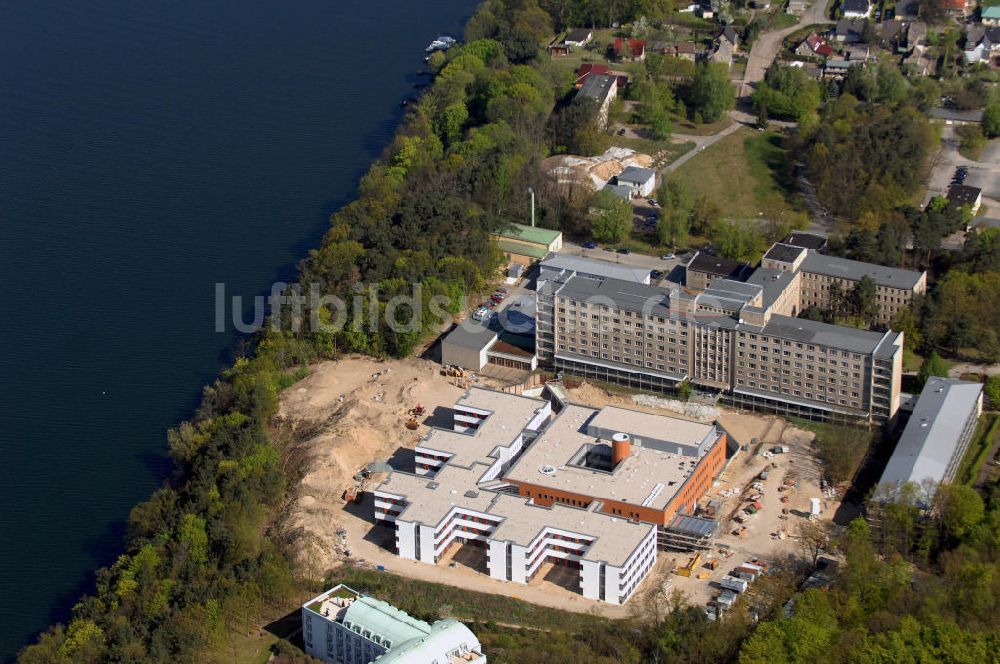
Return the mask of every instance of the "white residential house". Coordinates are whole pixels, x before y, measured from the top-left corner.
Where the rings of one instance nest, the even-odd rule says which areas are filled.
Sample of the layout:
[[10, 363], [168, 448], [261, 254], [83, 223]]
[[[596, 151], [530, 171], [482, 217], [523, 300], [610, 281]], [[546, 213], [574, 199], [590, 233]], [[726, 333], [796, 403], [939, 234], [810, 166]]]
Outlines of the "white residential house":
[[872, 6], [870, 0], [843, 0], [841, 7], [842, 13], [845, 18], [865, 18], [869, 17], [872, 11]]
[[988, 62], [994, 54], [1000, 53], [1000, 27], [986, 27], [973, 25], [968, 27], [964, 55], [968, 63]]
[[636, 195], [644, 197], [651, 195], [655, 189], [655, 171], [648, 168], [629, 166], [617, 177], [617, 185], [629, 187]]
[[593, 36], [593, 32], [588, 29], [573, 29], [568, 32], [563, 41], [566, 45], [580, 47], [584, 46], [592, 40]]

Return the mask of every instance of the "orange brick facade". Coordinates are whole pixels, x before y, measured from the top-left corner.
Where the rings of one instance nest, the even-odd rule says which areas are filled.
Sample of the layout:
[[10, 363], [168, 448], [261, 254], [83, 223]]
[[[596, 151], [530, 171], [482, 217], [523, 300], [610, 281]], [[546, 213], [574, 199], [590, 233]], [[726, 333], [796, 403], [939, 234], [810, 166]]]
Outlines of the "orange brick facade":
[[603, 503], [602, 512], [631, 519], [663, 526], [669, 523], [676, 513], [693, 507], [694, 503], [707, 493], [714, 479], [721, 470], [725, 462], [727, 436], [724, 432], [709, 452], [702, 457], [695, 470], [674, 496], [663, 510], [659, 510], [619, 501], [611, 500], [601, 496], [589, 496], [536, 484], [510, 480], [512, 484], [517, 484], [521, 496], [532, 498], [536, 504], [546, 506], [556, 503], [585, 508], [597, 499]]

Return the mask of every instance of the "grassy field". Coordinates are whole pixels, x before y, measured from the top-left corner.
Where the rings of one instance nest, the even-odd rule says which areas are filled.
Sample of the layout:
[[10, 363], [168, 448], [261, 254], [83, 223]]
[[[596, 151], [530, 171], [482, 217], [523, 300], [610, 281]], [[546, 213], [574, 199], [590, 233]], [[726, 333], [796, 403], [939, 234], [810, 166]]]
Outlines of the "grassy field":
[[1000, 431], [1000, 415], [993, 413], [988, 413], [983, 415], [979, 423], [975, 434], [956, 474], [956, 481], [970, 486], [974, 485]]
[[800, 21], [800, 17], [790, 14], [788, 14], [783, 11], [779, 11], [774, 14], [770, 20], [768, 29], [773, 31], [785, 29], [795, 25]]
[[452, 586], [421, 581], [374, 570], [345, 567], [335, 573], [326, 585], [332, 586], [342, 582], [357, 590], [392, 603], [399, 608], [421, 619], [432, 621], [450, 616], [460, 620], [481, 622], [500, 621], [510, 624], [523, 624], [539, 629], [555, 629], [574, 632], [585, 631], [603, 623], [613, 622], [610, 618], [583, 613], [574, 613], [537, 605], [503, 595], [475, 592]]
[[592, 49], [578, 48], [567, 56], [557, 56], [550, 58], [553, 65], [560, 69], [567, 69], [575, 72], [583, 63], [607, 64], [618, 70], [625, 71], [633, 75], [642, 73], [644, 65], [640, 63], [609, 61], [606, 55], [608, 46], [613, 43], [616, 30], [610, 29], [599, 29], [594, 31], [594, 36], [591, 44], [598, 46]]
[[761, 218], [778, 220], [800, 214], [790, 202], [796, 197], [784, 173], [786, 153], [781, 135], [774, 132], [756, 132], [744, 127], [708, 148], [702, 153], [687, 162], [671, 176], [683, 182], [694, 196], [705, 196], [717, 203], [725, 217], [740, 219]]
[[876, 438], [875, 431], [859, 427], [809, 421], [798, 418], [790, 417], [789, 420], [798, 427], [811, 431], [816, 434], [815, 446], [823, 463], [824, 473], [827, 479], [835, 483], [851, 481], [857, 473]]
[[923, 361], [923, 357], [904, 345], [903, 368], [903, 372], [918, 372]]
[[[590, 639], [611, 642], [619, 640], [629, 622], [593, 614], [569, 612], [536, 605], [502, 595], [481, 593], [450, 586], [421, 581], [367, 569], [343, 567], [334, 572], [325, 584], [326, 589], [341, 582], [363, 593], [388, 602], [419, 619], [431, 622], [448, 617], [460, 620], [468, 625], [481, 641], [491, 661], [504, 662], [542, 661], [531, 657], [541, 651], [550, 654], [564, 653], [562, 660], [571, 661], [573, 653], [579, 653], [586, 662], [596, 658], [590, 646]], [[228, 631], [225, 642], [205, 652], [202, 660], [208, 664], [264, 664], [269, 661], [272, 651], [287, 653], [290, 657], [284, 661], [301, 661], [302, 637], [300, 611], [296, 609], [274, 620], [262, 629]], [[545, 646], [539, 649], [539, 639], [545, 640]], [[312, 596], [311, 592], [303, 591], [303, 597]]]
[[687, 118], [676, 113], [670, 113], [670, 120], [673, 126], [673, 130], [676, 134], [700, 136], [712, 135], [717, 133], [732, 124], [732, 119], [727, 115], [715, 123], [705, 124], [697, 124]]

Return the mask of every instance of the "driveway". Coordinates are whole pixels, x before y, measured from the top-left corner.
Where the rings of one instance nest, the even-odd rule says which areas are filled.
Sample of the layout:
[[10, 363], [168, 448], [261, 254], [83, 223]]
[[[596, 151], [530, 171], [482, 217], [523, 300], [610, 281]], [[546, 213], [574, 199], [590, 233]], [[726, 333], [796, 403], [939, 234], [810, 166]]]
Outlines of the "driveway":
[[816, 0], [812, 6], [803, 14], [800, 21], [795, 25], [781, 30], [762, 33], [753, 44], [750, 51], [743, 79], [740, 83], [739, 96], [749, 96], [752, 92], [752, 85], [763, 80], [766, 71], [780, 51], [784, 38], [805, 26], [816, 24], [834, 24], [828, 17], [827, 8], [829, 0]]
[[704, 137], [700, 137], [700, 144], [695, 148], [686, 153], [663, 169], [660, 173], [670, 173], [674, 171], [689, 160], [700, 153], [706, 148], [710, 146], [744, 126], [738, 122], [735, 122], [718, 133]]

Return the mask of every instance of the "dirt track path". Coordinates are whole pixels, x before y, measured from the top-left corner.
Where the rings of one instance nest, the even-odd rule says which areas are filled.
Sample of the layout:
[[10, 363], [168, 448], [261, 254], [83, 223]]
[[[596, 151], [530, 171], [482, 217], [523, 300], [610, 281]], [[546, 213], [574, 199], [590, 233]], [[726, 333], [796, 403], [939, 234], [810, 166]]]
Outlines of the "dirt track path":
[[751, 47], [743, 80], [740, 83], [739, 96], [749, 96], [752, 91], [752, 85], [762, 80], [767, 69], [774, 60], [781, 48], [782, 42], [787, 36], [808, 25], [819, 24], [834, 24], [827, 17], [827, 10], [828, 0], [816, 0], [812, 6], [807, 10], [798, 23], [790, 27], [780, 30], [762, 33]]

